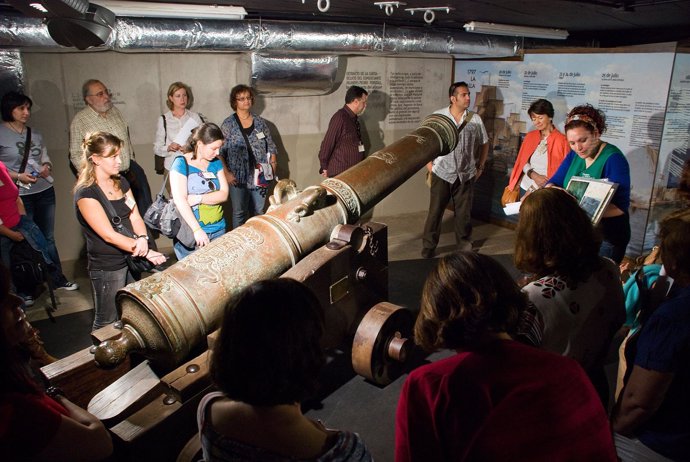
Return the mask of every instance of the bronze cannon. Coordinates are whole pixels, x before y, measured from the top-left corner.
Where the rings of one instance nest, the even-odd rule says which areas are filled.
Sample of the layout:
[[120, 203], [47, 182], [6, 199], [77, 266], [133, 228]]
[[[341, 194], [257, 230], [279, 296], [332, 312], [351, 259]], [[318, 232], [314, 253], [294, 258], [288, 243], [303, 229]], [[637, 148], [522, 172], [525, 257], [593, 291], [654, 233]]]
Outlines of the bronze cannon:
[[[394, 379], [397, 364], [405, 359], [412, 316], [410, 312], [387, 302], [388, 264], [386, 225], [376, 223], [357, 224], [361, 217], [431, 160], [452, 150], [458, 141], [455, 123], [443, 115], [431, 115], [414, 131], [372, 155], [342, 174], [299, 192], [293, 182], [283, 181], [277, 186], [267, 213], [256, 217], [160, 273], [156, 273], [119, 291], [116, 299], [122, 311], [122, 329], [108, 327], [93, 333], [97, 340], [104, 340], [95, 350], [96, 368], [93, 354], [87, 349], [42, 369], [49, 380], [64, 389], [69, 397], [103, 420], [115, 438], [121, 460], [143, 460], [154, 456], [162, 460], [175, 456], [184, 442], [171, 435], [192, 435], [195, 431], [194, 411], [200, 398], [211, 386], [207, 368], [208, 355], [225, 306], [243, 289], [255, 281], [281, 276], [301, 280], [315, 292], [324, 309], [326, 324], [324, 347], [334, 346], [353, 333], [352, 354], [354, 371], [381, 385]], [[155, 446], [155, 454], [146, 451]]]
[[175, 367], [188, 357], [194, 347], [205, 341], [205, 336], [218, 328], [225, 305], [244, 288], [254, 281], [279, 276], [317, 248], [326, 244], [336, 226], [356, 222], [361, 216], [394, 190], [432, 159], [453, 149], [458, 140], [454, 123], [440, 114], [426, 117], [420, 128], [381, 150], [334, 178], [325, 179], [319, 186], [313, 186], [300, 193], [286, 194], [275, 202], [266, 214], [251, 218], [247, 223], [225, 235], [164, 271], [129, 285], [118, 293], [117, 300], [122, 310], [123, 331], [118, 339], [105, 342], [96, 349], [96, 362], [110, 366], [120, 363], [129, 351], [140, 351], [155, 363]]

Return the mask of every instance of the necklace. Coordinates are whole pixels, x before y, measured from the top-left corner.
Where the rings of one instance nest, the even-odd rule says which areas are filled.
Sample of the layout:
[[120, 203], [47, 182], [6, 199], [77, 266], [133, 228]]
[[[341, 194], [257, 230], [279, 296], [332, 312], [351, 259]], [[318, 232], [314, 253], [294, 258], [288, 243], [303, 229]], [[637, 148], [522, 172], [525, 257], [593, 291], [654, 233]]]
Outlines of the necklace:
[[18, 130], [14, 125], [14, 122], [7, 122], [7, 125], [11, 130], [20, 135], [23, 134], [24, 130], [24, 126], [22, 124], [22, 128]]
[[239, 114], [238, 112], [238, 117], [242, 120], [246, 120], [250, 118], [251, 117], [251, 113], [248, 113], [246, 117], [243, 117], [239, 115]]

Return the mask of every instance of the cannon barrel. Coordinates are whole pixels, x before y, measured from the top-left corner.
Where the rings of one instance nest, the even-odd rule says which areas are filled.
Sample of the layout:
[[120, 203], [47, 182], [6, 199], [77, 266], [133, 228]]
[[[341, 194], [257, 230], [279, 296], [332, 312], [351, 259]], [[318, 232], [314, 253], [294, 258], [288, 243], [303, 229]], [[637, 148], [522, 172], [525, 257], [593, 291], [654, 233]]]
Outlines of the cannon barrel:
[[457, 130], [454, 122], [445, 116], [434, 114], [426, 118], [416, 130], [369, 156], [364, 160], [336, 177], [324, 180], [320, 185], [307, 188], [299, 194], [279, 200], [266, 214], [252, 218], [240, 227], [228, 233], [163, 271], [129, 285], [118, 292], [117, 301], [122, 313], [123, 331], [118, 338], [104, 342], [96, 348], [95, 359], [101, 366], [114, 366], [123, 361], [129, 352], [139, 351], [155, 364], [168, 368], [178, 365], [214, 330], [219, 327], [225, 306], [243, 289], [256, 281], [279, 276], [312, 251], [328, 242], [332, 231], [338, 225], [356, 222], [361, 216], [413, 175], [429, 161], [454, 149], [457, 142]]

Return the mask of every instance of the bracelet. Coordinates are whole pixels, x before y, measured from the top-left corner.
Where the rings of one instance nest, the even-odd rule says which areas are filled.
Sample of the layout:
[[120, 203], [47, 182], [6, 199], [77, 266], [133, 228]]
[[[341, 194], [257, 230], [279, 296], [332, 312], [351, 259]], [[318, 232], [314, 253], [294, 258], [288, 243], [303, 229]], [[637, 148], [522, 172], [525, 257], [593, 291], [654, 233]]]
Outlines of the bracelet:
[[144, 240], [149, 241], [149, 239], [148, 235], [136, 235], [135, 238], [135, 240], [141, 238], [146, 239]]
[[54, 399], [58, 397], [59, 396], [64, 396], [64, 392], [59, 387], [53, 386], [51, 386], [46, 389], [45, 394]]
[[192, 230], [193, 234], [202, 229], [201, 227], [199, 227], [195, 228], [193, 231]]

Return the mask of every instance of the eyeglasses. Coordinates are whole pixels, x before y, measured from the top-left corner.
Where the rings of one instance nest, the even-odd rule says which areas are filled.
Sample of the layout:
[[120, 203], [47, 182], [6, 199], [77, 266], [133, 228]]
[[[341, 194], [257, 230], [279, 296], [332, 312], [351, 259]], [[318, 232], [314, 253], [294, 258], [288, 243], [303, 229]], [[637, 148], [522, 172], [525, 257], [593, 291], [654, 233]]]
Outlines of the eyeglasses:
[[252, 96], [248, 96], [246, 97], [238, 97], [237, 96], [236, 101], [240, 102], [249, 101], [253, 101], [254, 98]]
[[108, 97], [112, 96], [112, 92], [110, 90], [106, 89], [97, 93], [86, 95], [89, 96], [94, 96], [100, 98], [102, 98], [107, 95]]

